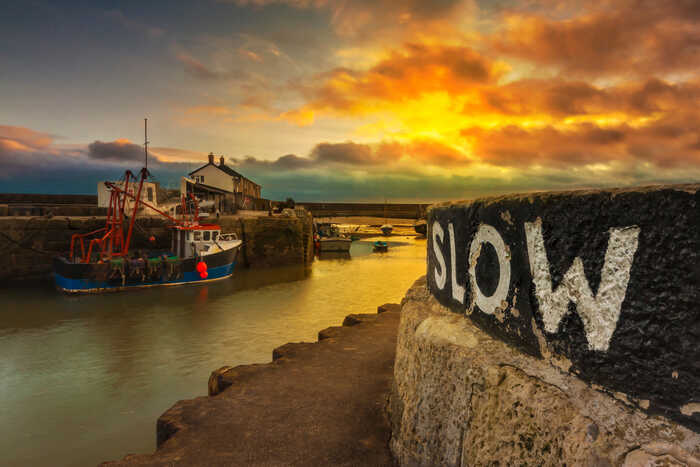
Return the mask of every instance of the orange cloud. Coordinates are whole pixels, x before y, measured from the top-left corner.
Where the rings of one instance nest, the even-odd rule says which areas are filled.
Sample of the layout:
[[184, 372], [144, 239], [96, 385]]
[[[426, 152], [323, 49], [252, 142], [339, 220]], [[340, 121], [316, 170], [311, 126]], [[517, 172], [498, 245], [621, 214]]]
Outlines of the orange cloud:
[[43, 148], [49, 146], [53, 141], [54, 137], [49, 134], [36, 131], [28, 128], [15, 126], [0, 125], [0, 138], [5, 140], [8, 145], [12, 139], [14, 144], [20, 144], [23, 146], [35, 148]]
[[550, 18], [540, 15], [520, 13], [506, 15], [499, 31], [491, 40], [491, 44], [496, 51], [544, 65], [550, 65], [581, 76], [597, 76], [615, 74], [663, 74], [676, 71], [695, 70], [700, 64], [700, 54], [696, 53], [700, 41], [700, 30], [697, 26], [700, 19], [700, 9], [695, 1], [662, 2], [651, 0], [621, 0], [607, 3], [606, 7], [594, 12], [563, 20]]
[[502, 76], [506, 69], [505, 64], [487, 59], [468, 47], [409, 43], [401, 49], [392, 51], [389, 56], [367, 70], [354, 70], [346, 68], [338, 68], [318, 76], [320, 84], [301, 88], [309, 101], [308, 108], [313, 109], [329, 109], [342, 112], [361, 113], [372, 101], [399, 102], [417, 98], [424, 94], [435, 92], [445, 92], [451, 94], [462, 94], [477, 86], [493, 83]]
[[472, 127], [464, 129], [461, 134], [470, 141], [474, 156], [483, 162], [496, 166], [515, 167], [541, 166], [562, 168], [614, 162], [647, 163], [666, 168], [700, 167], [700, 113], [684, 113], [679, 115], [670, 116], [641, 127], [632, 127], [625, 124], [603, 127], [590, 123], [584, 123], [570, 126], [565, 129], [559, 129], [549, 126], [531, 129], [512, 126], [494, 129], [488, 129]]

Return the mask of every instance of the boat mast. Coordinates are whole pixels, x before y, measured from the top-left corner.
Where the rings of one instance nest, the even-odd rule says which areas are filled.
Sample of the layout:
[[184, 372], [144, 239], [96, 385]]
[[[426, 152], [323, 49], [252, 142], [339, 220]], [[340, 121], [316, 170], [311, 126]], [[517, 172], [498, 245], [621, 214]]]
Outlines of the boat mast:
[[148, 144], [149, 144], [147, 136], [147, 118], [144, 118], [144, 140], [145, 160], [145, 167], [147, 170], [148, 162]]

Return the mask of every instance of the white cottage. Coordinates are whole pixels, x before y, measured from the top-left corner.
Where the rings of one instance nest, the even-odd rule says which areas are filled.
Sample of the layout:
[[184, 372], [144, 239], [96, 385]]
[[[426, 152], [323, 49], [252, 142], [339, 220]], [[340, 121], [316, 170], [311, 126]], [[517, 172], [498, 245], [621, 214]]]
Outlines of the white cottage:
[[242, 175], [225, 164], [224, 156], [220, 157], [218, 166], [214, 161], [214, 154], [210, 152], [208, 163], [192, 172], [188, 175], [197, 183], [235, 194], [239, 193], [246, 197], [255, 198], [261, 198], [261, 186], [255, 183]]

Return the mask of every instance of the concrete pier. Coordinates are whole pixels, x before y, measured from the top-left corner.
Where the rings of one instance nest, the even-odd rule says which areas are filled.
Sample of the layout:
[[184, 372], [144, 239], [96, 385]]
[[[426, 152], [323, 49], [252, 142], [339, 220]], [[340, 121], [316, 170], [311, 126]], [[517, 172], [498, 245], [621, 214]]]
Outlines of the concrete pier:
[[397, 328], [400, 316], [398, 304], [379, 307], [380, 314], [350, 315], [342, 327], [333, 327], [319, 332], [319, 341], [315, 343], [290, 343], [274, 350], [272, 363], [219, 369], [212, 374], [209, 383], [210, 396], [178, 402], [158, 419], [157, 429], [158, 448], [154, 454], [126, 456], [123, 460], [102, 464], [106, 466], [162, 465], [318, 466], [323, 465], [352, 466], [391, 466], [393, 462], [389, 449], [390, 428], [385, 410], [392, 380]]

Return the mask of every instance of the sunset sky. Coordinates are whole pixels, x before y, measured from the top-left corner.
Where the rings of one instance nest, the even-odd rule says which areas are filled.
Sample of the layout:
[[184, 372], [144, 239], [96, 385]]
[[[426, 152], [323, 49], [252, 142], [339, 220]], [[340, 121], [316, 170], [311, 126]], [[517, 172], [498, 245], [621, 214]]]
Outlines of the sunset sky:
[[519, 191], [700, 181], [700, 0], [521, 0], [320, 0], [33, 1], [3, 0], [0, 25], [0, 192], [94, 193], [97, 180], [118, 178], [125, 168], [141, 167], [144, 117], [148, 117], [152, 155], [150, 167], [157, 180], [174, 187], [178, 177], [203, 164], [209, 151], [225, 156], [231, 165], [263, 186], [264, 198], [337, 201], [434, 201]]

